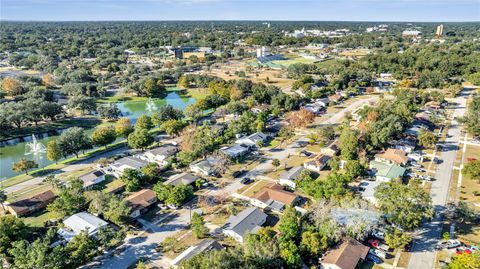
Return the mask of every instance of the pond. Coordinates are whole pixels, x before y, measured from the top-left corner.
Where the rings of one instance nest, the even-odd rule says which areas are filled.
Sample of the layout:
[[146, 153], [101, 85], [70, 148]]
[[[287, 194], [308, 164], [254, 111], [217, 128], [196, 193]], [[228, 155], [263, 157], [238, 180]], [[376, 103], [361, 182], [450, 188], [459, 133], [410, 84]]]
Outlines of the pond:
[[[40, 168], [44, 167], [53, 163], [46, 158], [46, 153], [39, 153], [36, 155], [31, 154], [29, 155], [25, 155], [27, 143], [31, 143], [32, 137], [26, 137], [24, 142], [22, 142], [6, 146], [0, 148], [0, 180], [2, 180], [19, 174], [11, 170], [13, 164], [23, 158], [32, 159], [38, 163]], [[195, 98], [187, 97], [181, 95], [175, 91], [170, 91], [166, 97], [162, 99], [152, 99], [149, 103], [150, 107], [157, 108], [169, 104], [178, 109], [183, 110], [189, 105], [195, 103]], [[122, 113], [122, 116], [130, 118], [134, 123], [137, 118], [143, 114], [152, 114], [153, 112], [146, 109], [148, 101], [127, 101], [123, 102], [118, 102], [117, 104]], [[42, 136], [37, 136], [37, 142], [46, 146], [49, 141], [57, 138], [58, 135], [50, 136], [46, 134]], [[94, 131], [91, 129], [86, 131], [89, 135]]]

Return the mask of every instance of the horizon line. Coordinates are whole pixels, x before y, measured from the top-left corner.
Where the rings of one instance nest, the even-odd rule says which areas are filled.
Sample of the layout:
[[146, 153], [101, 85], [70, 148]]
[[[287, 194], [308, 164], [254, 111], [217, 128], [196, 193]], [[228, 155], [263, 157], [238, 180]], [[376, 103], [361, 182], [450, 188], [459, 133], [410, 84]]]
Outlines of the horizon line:
[[169, 20], [116, 20], [101, 20], [103, 19], [95, 20], [34, 20], [12, 19], [1, 19], [0, 17], [0, 21], [5, 22], [353, 22], [351, 23], [366, 22], [364, 23], [372, 22], [379, 23], [377, 22], [396, 23], [480, 23], [480, 20], [453, 21], [419, 21], [411, 20], [413, 21], [403, 20], [339, 20], [275, 20], [255, 19], [251, 20], [243, 19], [234, 19], [228, 20], [220, 19], [204, 20], [200, 19], [196, 20], [187, 19]]

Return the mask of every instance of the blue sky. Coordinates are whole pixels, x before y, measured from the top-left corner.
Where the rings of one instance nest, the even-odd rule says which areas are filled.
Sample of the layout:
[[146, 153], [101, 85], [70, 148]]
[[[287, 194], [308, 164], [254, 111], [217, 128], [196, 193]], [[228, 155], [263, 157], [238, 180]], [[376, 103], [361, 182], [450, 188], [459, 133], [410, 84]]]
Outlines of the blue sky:
[[335, 0], [0, 0], [0, 18], [4, 20], [28, 20], [67, 21], [90, 20], [272, 20], [357, 21], [480, 21], [480, 0]]

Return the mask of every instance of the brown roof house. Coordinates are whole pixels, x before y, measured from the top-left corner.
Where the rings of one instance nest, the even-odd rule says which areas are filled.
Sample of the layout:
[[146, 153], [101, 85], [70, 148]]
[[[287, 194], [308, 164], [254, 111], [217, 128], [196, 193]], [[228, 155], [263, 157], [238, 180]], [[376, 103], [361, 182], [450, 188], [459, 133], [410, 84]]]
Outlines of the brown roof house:
[[282, 212], [286, 205], [292, 206], [297, 204], [300, 198], [299, 196], [293, 193], [283, 190], [282, 186], [274, 184], [263, 188], [251, 198], [250, 202], [254, 205], [261, 208], [268, 208], [274, 211], [278, 212]]
[[144, 212], [146, 211], [146, 209], [157, 201], [157, 197], [155, 192], [149, 189], [144, 189], [135, 193], [134, 193], [127, 197], [126, 201], [127, 203], [132, 209], [130, 216], [130, 217], [135, 218], [139, 216]]
[[305, 161], [303, 165], [306, 169], [317, 172], [320, 172], [327, 164], [331, 157], [327, 155], [317, 155]]
[[408, 159], [407, 154], [405, 151], [398, 149], [394, 149], [388, 148], [385, 152], [381, 153], [375, 155], [375, 160], [379, 162], [383, 162], [391, 164], [401, 165], [405, 165], [407, 163]]
[[10, 203], [5, 203], [5, 209], [11, 214], [17, 217], [24, 216], [35, 212], [44, 208], [51, 202], [56, 198], [55, 194], [51, 190], [47, 190], [47, 191], [37, 194], [29, 198]]
[[326, 255], [322, 259], [320, 268], [325, 269], [355, 269], [357, 265], [360, 261], [364, 260], [368, 253], [369, 247], [364, 245], [357, 241], [353, 239], [345, 239], [341, 244], [334, 248], [327, 251]]

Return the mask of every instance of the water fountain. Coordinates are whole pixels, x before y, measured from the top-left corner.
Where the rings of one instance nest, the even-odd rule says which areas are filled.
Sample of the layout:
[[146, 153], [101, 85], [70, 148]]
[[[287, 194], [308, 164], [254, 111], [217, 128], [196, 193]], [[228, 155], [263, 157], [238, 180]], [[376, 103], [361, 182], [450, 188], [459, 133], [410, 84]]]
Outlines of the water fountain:
[[146, 103], [146, 111], [150, 112], [154, 112], [154, 111], [158, 110], [158, 108], [156, 104], [154, 102], [152, 98], [149, 98]]
[[46, 149], [44, 145], [40, 142], [38, 142], [34, 134], [32, 134], [32, 141], [25, 144], [25, 155], [32, 155], [37, 156], [41, 155], [46, 152]]

